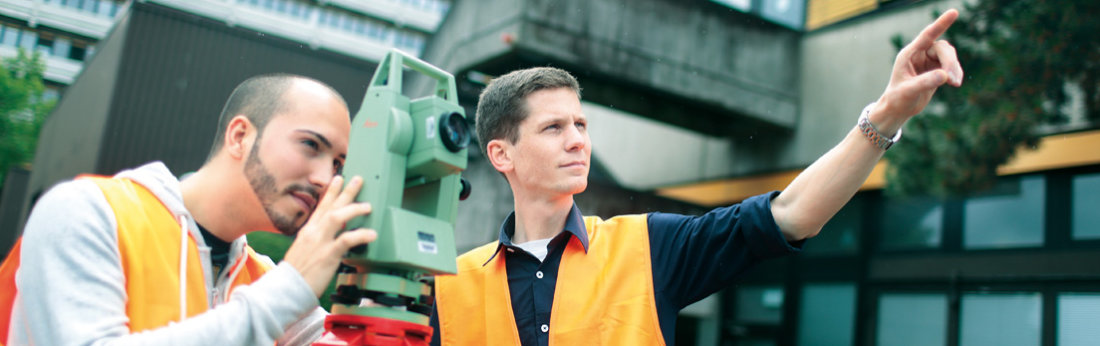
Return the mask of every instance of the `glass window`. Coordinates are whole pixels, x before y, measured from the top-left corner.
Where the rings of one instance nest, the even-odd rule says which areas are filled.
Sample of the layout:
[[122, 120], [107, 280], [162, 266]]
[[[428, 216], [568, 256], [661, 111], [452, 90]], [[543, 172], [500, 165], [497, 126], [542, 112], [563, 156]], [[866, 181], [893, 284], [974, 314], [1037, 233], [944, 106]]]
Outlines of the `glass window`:
[[35, 46], [35, 50], [41, 53], [45, 57], [53, 55], [53, 51], [54, 41], [50, 39], [42, 38], [44, 37], [39, 37]]
[[0, 44], [7, 46], [16, 46], [18, 42], [18, 38], [20, 34], [21, 30], [13, 27], [5, 27], [3, 36]]
[[85, 57], [86, 52], [85, 48], [77, 46], [73, 46], [69, 49], [68, 58], [72, 60], [83, 61]]
[[108, 1], [102, 1], [97, 8], [96, 13], [101, 16], [108, 17], [113, 17], [116, 10], [117, 4], [112, 0]]
[[752, 324], [779, 325], [782, 319], [782, 310], [784, 299], [784, 290], [782, 286], [761, 286], [748, 285], [740, 287], [737, 292], [736, 317], [738, 322]]
[[83, 0], [83, 3], [80, 9], [86, 12], [93, 13], [95, 13], [99, 4], [100, 0]]
[[344, 20], [346, 20], [345, 16], [341, 13], [332, 12], [329, 18], [329, 25], [334, 28], [338, 29]]
[[1056, 344], [1062, 346], [1095, 345], [1100, 338], [1100, 328], [1096, 328], [1100, 323], [1100, 293], [1064, 293], [1059, 295], [1058, 302], [1057, 324], [1058, 328]]
[[28, 50], [34, 50], [38, 42], [37, 37], [37, 33], [29, 30], [23, 30], [21, 34], [20, 39], [18, 46]]
[[366, 32], [367, 30], [366, 28], [369, 23], [365, 21], [360, 21], [356, 23], [355, 28], [355, 33], [361, 36], [366, 36]]
[[346, 32], [353, 33], [354, 33], [354, 26], [355, 22], [359, 21], [359, 19], [352, 16], [346, 16], [342, 26], [342, 30]]
[[960, 345], [983, 345], [1024, 346], [1039, 345], [1041, 341], [1042, 308], [1041, 295], [1037, 293], [999, 293], [995, 294], [981, 293], [972, 293], [963, 295], [961, 304], [960, 321]]
[[856, 289], [854, 284], [814, 284], [803, 287], [799, 316], [798, 333], [798, 345], [851, 345], [853, 342], [856, 300]]
[[59, 38], [54, 41], [53, 46], [53, 55], [60, 57], [69, 58], [71, 51], [71, 44], [69, 40], [64, 38]]
[[292, 1], [288, 3], [289, 13], [293, 16], [300, 19], [309, 20], [309, 15], [310, 8], [308, 5], [301, 3], [297, 1]]
[[947, 340], [947, 299], [945, 294], [909, 294], [893, 293], [882, 295], [879, 300], [877, 320], [876, 345], [889, 346], [922, 346], [945, 345]]
[[48, 87], [43, 91], [42, 100], [52, 100], [57, 101], [60, 97], [60, 90], [55, 87]]
[[1004, 248], [1028, 246], [1041, 246], [1044, 240], [1045, 190], [1045, 178], [1040, 175], [1003, 179], [991, 191], [966, 200], [964, 211], [964, 247], [968, 249], [997, 248]]
[[897, 250], [930, 249], [939, 248], [942, 242], [944, 209], [942, 200], [930, 197], [908, 197], [904, 198], [884, 197], [883, 215], [880, 222], [880, 247], [885, 250]]
[[1075, 176], [1072, 183], [1072, 231], [1073, 239], [1100, 239], [1100, 195], [1100, 173], [1094, 173]]
[[862, 212], [864, 200], [861, 196], [857, 196], [846, 205], [822, 228], [821, 232], [810, 241], [805, 243], [804, 251], [805, 255], [848, 255], [855, 254], [859, 249], [859, 241], [861, 233]]

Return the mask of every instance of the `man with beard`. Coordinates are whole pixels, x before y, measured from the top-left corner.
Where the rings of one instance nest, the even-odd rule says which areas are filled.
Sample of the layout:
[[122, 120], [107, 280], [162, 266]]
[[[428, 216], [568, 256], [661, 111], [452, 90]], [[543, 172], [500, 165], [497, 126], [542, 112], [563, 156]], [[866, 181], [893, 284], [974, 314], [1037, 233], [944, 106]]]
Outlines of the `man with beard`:
[[[328, 85], [305, 77], [281, 74], [253, 77], [235, 88], [223, 110], [212, 150], [202, 168], [180, 181], [159, 161], [109, 177], [81, 177], [54, 187], [40, 199], [29, 217], [23, 236], [0, 270], [0, 344], [20, 345], [131, 344], [165, 345], [170, 344], [219, 345], [303, 344], [317, 339], [322, 331], [324, 313], [317, 299], [332, 278], [343, 254], [351, 247], [375, 240], [375, 231], [363, 229], [340, 233], [344, 224], [352, 218], [370, 213], [370, 206], [353, 202], [363, 180], [355, 176], [345, 188], [339, 173], [346, 156], [350, 123], [348, 107], [342, 97]], [[258, 229], [297, 237], [278, 266], [246, 245], [244, 234]]]

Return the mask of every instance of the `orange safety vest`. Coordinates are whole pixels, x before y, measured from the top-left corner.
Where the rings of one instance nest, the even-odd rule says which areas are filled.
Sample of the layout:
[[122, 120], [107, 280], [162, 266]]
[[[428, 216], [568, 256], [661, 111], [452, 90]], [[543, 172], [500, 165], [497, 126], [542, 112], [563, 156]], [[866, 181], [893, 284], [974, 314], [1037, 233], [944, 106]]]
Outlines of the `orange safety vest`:
[[[186, 316], [190, 317], [204, 312], [210, 308], [203, 269], [195, 240], [188, 234], [186, 274], [186, 301], [182, 303], [180, 291], [181, 231], [186, 232], [159, 199], [143, 186], [128, 179], [97, 177], [80, 177], [94, 181], [103, 192], [114, 213], [117, 224], [118, 244], [127, 293], [126, 311], [129, 318], [129, 330], [134, 333], [164, 326], [181, 319], [181, 305], [186, 305]], [[21, 241], [18, 241], [0, 269], [0, 344], [7, 341], [13, 304], [16, 295], [15, 274], [19, 266]], [[246, 248], [246, 254], [226, 269], [237, 271], [226, 297], [238, 286], [253, 283], [271, 267], [250, 248]]]
[[[584, 218], [589, 238], [587, 254], [578, 239], [572, 237], [566, 246], [559, 267], [549, 327], [549, 345], [664, 345], [656, 309], [646, 215], [619, 216], [605, 221], [595, 217]], [[504, 255], [485, 262], [498, 251], [498, 244], [494, 242], [470, 251], [458, 258], [458, 275], [436, 277], [436, 300], [442, 345], [519, 345], [520, 341], [511, 303]]]

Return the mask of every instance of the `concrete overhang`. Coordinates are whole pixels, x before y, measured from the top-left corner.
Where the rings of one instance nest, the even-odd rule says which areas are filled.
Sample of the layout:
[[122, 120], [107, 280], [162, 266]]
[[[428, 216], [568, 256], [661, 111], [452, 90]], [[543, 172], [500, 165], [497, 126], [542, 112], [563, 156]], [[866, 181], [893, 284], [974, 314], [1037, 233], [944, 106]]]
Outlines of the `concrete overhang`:
[[[1100, 151], [1080, 149], [1100, 147], [1100, 129], [1082, 132], [1051, 135], [1043, 138], [1036, 147], [1021, 146], [1018, 154], [1006, 163], [998, 167], [997, 174], [1002, 176], [1094, 165], [1100, 164]], [[717, 179], [695, 183], [671, 186], [656, 189], [656, 195], [702, 206], [714, 207], [736, 203], [746, 198], [774, 190], [782, 190], [801, 173], [801, 169], [727, 179]], [[859, 190], [877, 190], [885, 187], [888, 162], [880, 161]]]
[[712, 136], [737, 136], [750, 134], [790, 132], [798, 121], [797, 64], [799, 44], [797, 32], [764, 21], [759, 18], [705, 1], [687, 3], [669, 0], [576, 0], [542, 1], [487, 0], [457, 2], [425, 50], [423, 59], [455, 74], [461, 92], [467, 100], [474, 99], [489, 78], [516, 69], [537, 66], [555, 66], [571, 71], [581, 82], [584, 100]]

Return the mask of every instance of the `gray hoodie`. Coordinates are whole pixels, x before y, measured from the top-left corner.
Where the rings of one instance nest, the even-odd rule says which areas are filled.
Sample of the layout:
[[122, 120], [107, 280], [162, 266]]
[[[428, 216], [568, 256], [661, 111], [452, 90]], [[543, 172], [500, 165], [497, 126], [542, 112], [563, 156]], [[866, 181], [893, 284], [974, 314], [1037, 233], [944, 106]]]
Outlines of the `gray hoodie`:
[[[115, 215], [98, 186], [87, 180], [75, 180], [56, 185], [38, 201], [29, 218], [22, 239], [21, 264], [16, 276], [18, 292], [13, 308], [8, 345], [244, 345], [307, 344], [319, 338], [323, 330], [324, 311], [309, 286], [293, 267], [283, 261], [251, 285], [238, 287], [228, 299], [224, 296], [235, 272], [227, 269], [215, 281], [212, 272], [209, 246], [205, 244], [194, 220], [183, 204], [179, 181], [161, 162], [154, 162], [135, 169], [120, 172], [116, 177], [128, 178], [146, 187], [157, 196], [198, 244], [211, 309], [199, 315], [156, 329], [130, 335], [125, 305], [127, 296], [118, 244]], [[240, 237], [231, 243], [229, 264], [245, 253], [246, 237]]]

